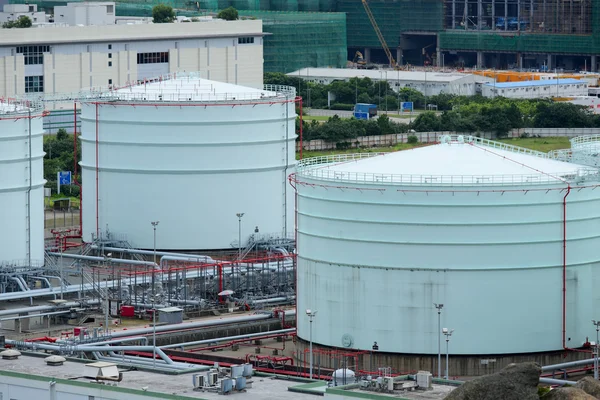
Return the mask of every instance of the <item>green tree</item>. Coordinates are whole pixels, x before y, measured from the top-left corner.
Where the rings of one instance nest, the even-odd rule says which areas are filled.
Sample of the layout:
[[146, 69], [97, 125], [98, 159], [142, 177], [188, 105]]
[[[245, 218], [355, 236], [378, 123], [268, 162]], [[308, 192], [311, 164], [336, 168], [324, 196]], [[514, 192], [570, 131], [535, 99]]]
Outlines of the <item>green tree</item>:
[[440, 120], [434, 112], [428, 111], [426, 112], [420, 113], [412, 124], [412, 129], [419, 132], [426, 132], [439, 131], [441, 126]]
[[237, 9], [233, 7], [229, 7], [227, 8], [222, 10], [218, 13], [217, 18], [229, 21], [237, 20], [239, 17]]
[[9, 21], [3, 24], [2, 27], [5, 28], [9, 29], [14, 28], [28, 28], [32, 26], [32, 22], [30, 18], [28, 16], [22, 15], [17, 20], [13, 21]]
[[[46, 186], [56, 190], [57, 173], [61, 171], [73, 171], [74, 162], [73, 135], [69, 135], [64, 129], [59, 129], [56, 135], [49, 135], [44, 137], [43, 149], [45, 153], [44, 162], [44, 177], [47, 181]], [[78, 187], [64, 189], [66, 190], [62, 192], [74, 196], [78, 196]], [[79, 142], [77, 151], [78, 157], [81, 155], [81, 149]], [[80, 181], [80, 177], [72, 177]]]
[[553, 102], [551, 103], [540, 103], [537, 107], [536, 114], [533, 120], [534, 127], [545, 128], [559, 128], [593, 127], [594, 123], [591, 113], [585, 107], [565, 102]]
[[153, 7], [152, 12], [153, 19], [153, 23], [172, 23], [175, 19], [175, 13], [172, 7], [168, 5], [162, 3]]

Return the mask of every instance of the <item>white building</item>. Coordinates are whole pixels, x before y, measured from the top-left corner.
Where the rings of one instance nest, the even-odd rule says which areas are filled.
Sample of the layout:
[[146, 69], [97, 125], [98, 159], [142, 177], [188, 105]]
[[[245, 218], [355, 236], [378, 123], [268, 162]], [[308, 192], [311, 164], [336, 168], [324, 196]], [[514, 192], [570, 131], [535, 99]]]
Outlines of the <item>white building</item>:
[[548, 80], [541, 80], [517, 82], [491, 83], [484, 84], [482, 87], [482, 95], [486, 97], [492, 97], [499, 96], [509, 98], [531, 99], [538, 98], [564, 97], [579, 96], [587, 96], [588, 92], [588, 82], [576, 79], [550, 79]]
[[[25, 4], [5, 4], [3, 7], [3, 12], [0, 12], [0, 24], [2, 24], [10, 21], [14, 21], [18, 20], [22, 16], [26, 16], [30, 18], [33, 24], [46, 22], [46, 16], [44, 12], [38, 12], [37, 5]], [[3, 36], [6, 31], [3, 31], [2, 34]]]
[[474, 95], [479, 84], [483, 82], [492, 82], [493, 79], [476, 75], [453, 72], [424, 71], [367, 70], [323, 68], [305, 68], [286, 75], [300, 78], [314, 83], [329, 84], [335, 81], [348, 81], [353, 78], [369, 78], [374, 81], [388, 81], [392, 89], [397, 91], [403, 88], [412, 88], [428, 96], [446, 93], [460, 95]]
[[79, 92], [82, 88], [95, 87], [120, 86], [169, 73], [185, 71], [199, 71], [202, 78], [253, 87], [262, 88], [263, 74], [263, 44], [262, 21], [253, 20], [237, 21], [214, 20], [206, 22], [187, 23], [57, 27], [3, 30], [0, 36], [0, 96], [8, 97], [22, 94]]
[[58, 6], [54, 7], [54, 22], [58, 24], [65, 24], [71, 26], [84, 25], [82, 26], [99, 25], [115, 25], [115, 2], [81, 2], [79, 3], [69, 3], [65, 6]]

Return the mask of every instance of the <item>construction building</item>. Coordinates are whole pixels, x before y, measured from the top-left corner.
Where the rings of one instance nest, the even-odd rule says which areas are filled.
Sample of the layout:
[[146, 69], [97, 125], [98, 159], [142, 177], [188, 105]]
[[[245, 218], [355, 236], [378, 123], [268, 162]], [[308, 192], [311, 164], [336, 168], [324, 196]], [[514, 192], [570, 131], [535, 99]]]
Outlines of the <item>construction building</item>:
[[[539, 80], [519, 82], [488, 83], [483, 85], [481, 94], [486, 97], [494, 97], [499, 96], [509, 98], [527, 99], [542, 98], [556, 98], [578, 96], [587, 96], [588, 92], [588, 86], [587, 82], [576, 79], [555, 79], [551, 80]], [[598, 98], [590, 96], [593, 100]]]
[[229, 21], [216, 20], [200, 23], [193, 23], [87, 26], [76, 26], [3, 30], [0, 40], [0, 96], [7, 97], [24, 94], [77, 92], [84, 88], [97, 87], [119, 87], [127, 84], [182, 71], [199, 71], [202, 78], [254, 87], [262, 87], [263, 74], [262, 47], [263, 34], [261, 21]]

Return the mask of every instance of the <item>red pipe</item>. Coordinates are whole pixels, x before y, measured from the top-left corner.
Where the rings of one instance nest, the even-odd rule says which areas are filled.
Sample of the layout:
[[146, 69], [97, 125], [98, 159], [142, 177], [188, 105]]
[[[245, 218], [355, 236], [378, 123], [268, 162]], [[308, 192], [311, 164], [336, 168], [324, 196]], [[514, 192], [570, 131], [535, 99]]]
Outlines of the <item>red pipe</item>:
[[300, 129], [299, 133], [300, 137], [300, 159], [304, 158], [303, 157], [303, 102], [301, 97], [298, 97], [300, 110]]
[[570, 185], [567, 185], [567, 190], [563, 198], [563, 255], [562, 288], [562, 339], [563, 349], [567, 350], [569, 349], [566, 345], [566, 279], [567, 257], [567, 200], [566, 202], [567, 197], [570, 193], [571, 189]]
[[57, 339], [55, 338], [45, 336], [43, 337], [27, 339], [23, 340], [26, 342], [46, 342], [55, 343]]
[[75, 184], [79, 187], [80, 192], [79, 197], [80, 195], [80, 201], [79, 214], [80, 218], [79, 231], [79, 235], [77, 238], [82, 238], [82, 188], [80, 183], [77, 178], [77, 132], [76, 128], [77, 120], [77, 109], [76, 102], [74, 102], [74, 134], [73, 132], [74, 138], [74, 171], [73, 175]]
[[[203, 347], [193, 348], [185, 350], [191, 352], [201, 352], [216, 349], [230, 347], [235, 344], [248, 342], [252, 342], [254, 340], [258, 340], [271, 339], [279, 337], [287, 336], [291, 336], [296, 335], [293, 333], [282, 333], [278, 334], [268, 335], [249, 338], [233, 340], [227, 342], [223, 344]], [[278, 350], [284, 350], [286, 347], [282, 348], [284, 349], [278, 348]], [[270, 348], [272, 347], [259, 346], [265, 348]], [[284, 344], [285, 347], [285, 341]]]

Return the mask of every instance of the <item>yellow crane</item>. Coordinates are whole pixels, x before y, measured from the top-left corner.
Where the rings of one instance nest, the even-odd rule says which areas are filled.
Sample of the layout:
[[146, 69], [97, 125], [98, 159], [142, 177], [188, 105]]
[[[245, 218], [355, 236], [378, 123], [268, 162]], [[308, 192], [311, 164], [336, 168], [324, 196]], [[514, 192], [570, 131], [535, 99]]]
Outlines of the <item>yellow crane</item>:
[[390, 50], [374, 17], [366, 0], [361, 0], [364, 8], [371, 23], [389, 61], [391, 68], [398, 68], [396, 61], [393, 56]]

